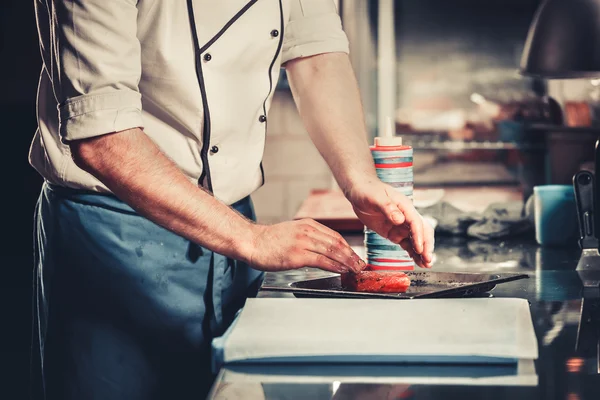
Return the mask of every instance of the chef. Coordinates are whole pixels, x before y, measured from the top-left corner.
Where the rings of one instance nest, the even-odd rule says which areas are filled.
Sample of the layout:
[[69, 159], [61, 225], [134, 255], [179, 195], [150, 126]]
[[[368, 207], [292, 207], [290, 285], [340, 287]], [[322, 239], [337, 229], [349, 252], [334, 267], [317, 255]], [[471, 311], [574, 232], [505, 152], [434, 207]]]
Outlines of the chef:
[[407, 249], [420, 267], [431, 267], [434, 234], [406, 198], [378, 180], [370, 157], [357, 85], [348, 59], [348, 44], [333, 0], [180, 0], [36, 0], [35, 5], [43, 65], [38, 92], [38, 128], [30, 150], [30, 161], [45, 180], [36, 210], [35, 338], [43, 387], [48, 399], [200, 399], [211, 385], [209, 343], [212, 338], [223, 333], [247, 297], [256, 295], [264, 271], [280, 271], [310, 266], [333, 272], [360, 271], [365, 265], [339, 234], [309, 219], [264, 226], [256, 223], [249, 195], [264, 183], [262, 160], [270, 104], [281, 65], [285, 67], [300, 114], [311, 137], [362, 222]]

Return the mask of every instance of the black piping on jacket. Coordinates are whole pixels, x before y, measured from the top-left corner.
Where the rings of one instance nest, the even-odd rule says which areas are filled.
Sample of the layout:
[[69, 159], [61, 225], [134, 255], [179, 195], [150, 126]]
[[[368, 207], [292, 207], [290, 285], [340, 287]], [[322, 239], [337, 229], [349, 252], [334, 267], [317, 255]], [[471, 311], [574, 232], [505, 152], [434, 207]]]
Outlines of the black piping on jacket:
[[[213, 189], [208, 158], [208, 152], [210, 145], [211, 126], [210, 113], [207, 97], [205, 83], [202, 68], [202, 61], [201, 56], [217, 39], [223, 35], [228, 28], [248, 10], [252, 6], [259, 0], [251, 0], [226, 23], [220, 31], [207, 42], [204, 46], [200, 47], [195, 18], [193, 0], [187, 0], [187, 4], [190, 23], [194, 45], [196, 73], [200, 89], [203, 106], [203, 112], [204, 116], [203, 121], [202, 144], [200, 155], [203, 166], [203, 169], [198, 181], [199, 185], [203, 186], [212, 193]], [[203, 184], [206, 179], [206, 185]]]
[[[266, 107], [266, 103], [273, 89], [272, 69], [280, 53], [283, 44], [284, 30], [284, 20], [283, 11], [282, 0], [278, 0], [279, 1], [280, 17], [280, 30], [278, 47], [270, 65], [268, 70], [269, 82], [269, 92], [263, 103], [263, 115], [267, 115]], [[262, 181], [261, 185], [265, 184], [265, 178], [263, 165], [261, 160], [260, 166]], [[266, 142], [266, 134], [268, 123], [268, 118], [265, 123], [265, 144]], [[263, 148], [263, 155], [264, 153], [264, 146]]]

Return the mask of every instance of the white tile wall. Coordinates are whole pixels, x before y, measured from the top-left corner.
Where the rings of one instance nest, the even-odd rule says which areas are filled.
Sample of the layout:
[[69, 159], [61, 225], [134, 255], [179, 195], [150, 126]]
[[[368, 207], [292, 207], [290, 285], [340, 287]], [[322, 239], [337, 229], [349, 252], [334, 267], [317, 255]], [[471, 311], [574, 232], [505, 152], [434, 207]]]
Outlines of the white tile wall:
[[265, 176], [268, 178], [301, 178], [317, 176], [322, 177], [328, 175], [328, 167], [308, 136], [273, 135], [272, 137], [267, 139], [265, 154], [263, 158], [263, 165], [265, 169]]
[[285, 200], [287, 195], [286, 190], [287, 190], [285, 182], [283, 181], [272, 179], [266, 179], [264, 186], [255, 192], [252, 197], [256, 214], [259, 219], [277, 220], [287, 213], [287, 209]]
[[267, 140], [263, 160], [265, 175], [265, 185], [252, 195], [258, 220], [262, 223], [273, 223], [292, 219], [302, 202], [313, 189], [322, 189], [331, 187], [332, 177], [328, 167], [312, 143], [296, 109], [291, 93], [287, 91], [279, 91], [275, 94], [268, 118]]
[[301, 205], [303, 200], [307, 198], [311, 191], [317, 189], [325, 189], [330, 188], [331, 180], [329, 177], [307, 177], [307, 179], [299, 180], [294, 179], [289, 181], [286, 186], [287, 204], [286, 215], [293, 216], [298, 210]]
[[268, 127], [268, 132], [269, 138], [276, 136], [296, 136], [307, 137], [307, 132], [298, 113], [291, 93], [282, 91], [280, 92], [276, 92], [269, 112]]

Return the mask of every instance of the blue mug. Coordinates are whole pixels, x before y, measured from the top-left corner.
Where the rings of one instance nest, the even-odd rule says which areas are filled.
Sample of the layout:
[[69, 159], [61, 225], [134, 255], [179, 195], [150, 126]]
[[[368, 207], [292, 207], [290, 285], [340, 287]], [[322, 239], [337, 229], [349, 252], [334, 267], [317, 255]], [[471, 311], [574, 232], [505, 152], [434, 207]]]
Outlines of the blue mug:
[[575, 245], [579, 236], [578, 221], [573, 185], [541, 185], [533, 188], [536, 239], [539, 244], [543, 246], [564, 246]]

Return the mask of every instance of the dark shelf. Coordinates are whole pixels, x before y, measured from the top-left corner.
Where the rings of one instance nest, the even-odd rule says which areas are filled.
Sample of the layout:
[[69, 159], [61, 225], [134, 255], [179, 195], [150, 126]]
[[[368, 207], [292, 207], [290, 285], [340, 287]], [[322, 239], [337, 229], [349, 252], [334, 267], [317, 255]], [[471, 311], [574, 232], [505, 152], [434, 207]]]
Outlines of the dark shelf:
[[525, 130], [531, 132], [538, 132], [545, 133], [543, 132], [551, 133], [555, 132], [568, 133], [596, 133], [600, 135], [600, 127], [572, 127], [556, 125], [540, 124], [525, 124]]

